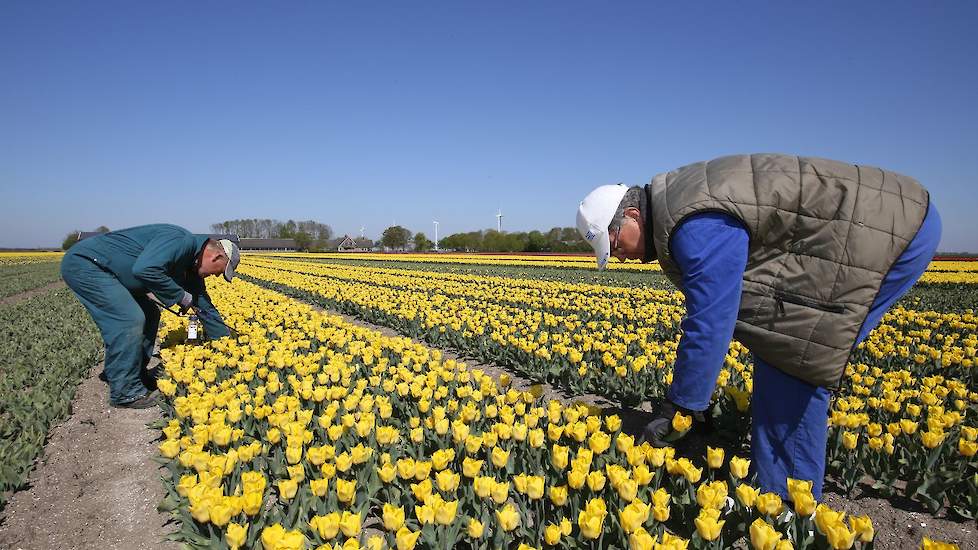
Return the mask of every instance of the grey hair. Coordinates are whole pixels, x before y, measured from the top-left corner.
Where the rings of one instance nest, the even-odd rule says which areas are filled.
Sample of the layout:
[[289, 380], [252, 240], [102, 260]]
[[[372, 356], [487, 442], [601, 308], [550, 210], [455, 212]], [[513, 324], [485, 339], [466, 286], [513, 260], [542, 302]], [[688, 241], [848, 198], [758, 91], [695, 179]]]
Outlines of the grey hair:
[[637, 208], [642, 214], [644, 220], [644, 189], [640, 186], [633, 186], [628, 188], [619, 205], [608, 227], [608, 231], [617, 231], [622, 222], [624, 217], [624, 211], [628, 208]]

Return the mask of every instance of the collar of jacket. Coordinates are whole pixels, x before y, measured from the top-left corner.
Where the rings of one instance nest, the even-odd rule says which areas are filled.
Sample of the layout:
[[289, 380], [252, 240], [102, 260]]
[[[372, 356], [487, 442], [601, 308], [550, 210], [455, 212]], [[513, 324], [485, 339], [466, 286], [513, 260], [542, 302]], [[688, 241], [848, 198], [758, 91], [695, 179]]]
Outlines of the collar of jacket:
[[643, 205], [642, 203], [641, 213], [644, 224], [644, 232], [643, 236], [644, 240], [645, 248], [644, 256], [641, 262], [648, 263], [657, 260], [657, 254], [654, 247], [652, 216], [651, 190], [649, 184], [644, 188], [645, 194], [645, 200]]
[[199, 278], [197, 270], [199, 266], [202, 255], [203, 249], [209, 239], [207, 235], [194, 234], [193, 236], [196, 252], [193, 262], [190, 269], [191, 274]]

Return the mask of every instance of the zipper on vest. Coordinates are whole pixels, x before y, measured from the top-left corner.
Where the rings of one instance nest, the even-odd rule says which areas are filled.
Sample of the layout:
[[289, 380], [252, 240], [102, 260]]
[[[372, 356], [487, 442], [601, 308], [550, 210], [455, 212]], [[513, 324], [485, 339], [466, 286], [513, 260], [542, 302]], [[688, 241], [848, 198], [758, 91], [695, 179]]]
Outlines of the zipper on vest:
[[791, 295], [779, 292], [775, 294], [775, 298], [778, 305], [779, 313], [785, 314], [784, 302], [786, 302], [805, 307], [833, 313], [843, 313], [847, 310], [843, 304], [828, 304], [798, 296]]

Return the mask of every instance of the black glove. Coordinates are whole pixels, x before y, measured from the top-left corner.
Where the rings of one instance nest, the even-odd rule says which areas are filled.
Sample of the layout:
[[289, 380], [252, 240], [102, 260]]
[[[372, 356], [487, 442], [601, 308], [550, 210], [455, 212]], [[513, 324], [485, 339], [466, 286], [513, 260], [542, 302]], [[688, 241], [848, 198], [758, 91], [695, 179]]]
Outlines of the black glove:
[[694, 423], [698, 421], [702, 422], [704, 417], [703, 412], [693, 411], [677, 405], [664, 398], [658, 412], [653, 420], [647, 424], [638, 443], [647, 442], [654, 447], [663, 447], [670, 446], [674, 439], [667, 440], [667, 436], [673, 433], [672, 422], [674, 417], [677, 412], [687, 416], [692, 416]]

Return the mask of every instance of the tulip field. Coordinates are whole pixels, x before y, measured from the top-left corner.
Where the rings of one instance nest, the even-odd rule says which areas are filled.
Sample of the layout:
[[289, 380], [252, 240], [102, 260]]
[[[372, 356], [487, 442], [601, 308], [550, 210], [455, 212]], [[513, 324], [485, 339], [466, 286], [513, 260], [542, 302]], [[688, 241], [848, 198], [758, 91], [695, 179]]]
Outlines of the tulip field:
[[[709, 413], [724, 434], [700, 456], [638, 443], [618, 412], [661, 397], [670, 381], [683, 311], [683, 298], [650, 266], [624, 264], [615, 271], [581, 279], [579, 258], [411, 256], [392, 261], [381, 255], [245, 255], [235, 282], [210, 284], [211, 297], [237, 335], [201, 346], [184, 346], [182, 319], [164, 315], [161, 331], [165, 377], [158, 383], [164, 398], [159, 449], [167, 495], [161, 506], [179, 520], [174, 538], [193, 548], [636, 548], [871, 548], [881, 528], [870, 514], [845, 514], [813, 499], [809, 483], [789, 480], [789, 498], [759, 491], [753, 484], [748, 452], [725, 443], [747, 435], [752, 379], [750, 353], [732, 342]], [[936, 262], [923, 280], [854, 354], [830, 416], [829, 478], [846, 495], [862, 489], [973, 525], [978, 513], [978, 381], [976, 377], [978, 262]], [[444, 349], [514, 373], [500, 376], [445, 356]], [[329, 310], [395, 330], [403, 336], [392, 337], [332, 315]], [[929, 538], [926, 532], [905, 547], [950, 548], [954, 545]], [[594, 396], [621, 409], [577, 402], [576, 395]], [[678, 433], [689, 429], [690, 418], [677, 414], [672, 423]], [[567, 397], [545, 396], [544, 385]]]

